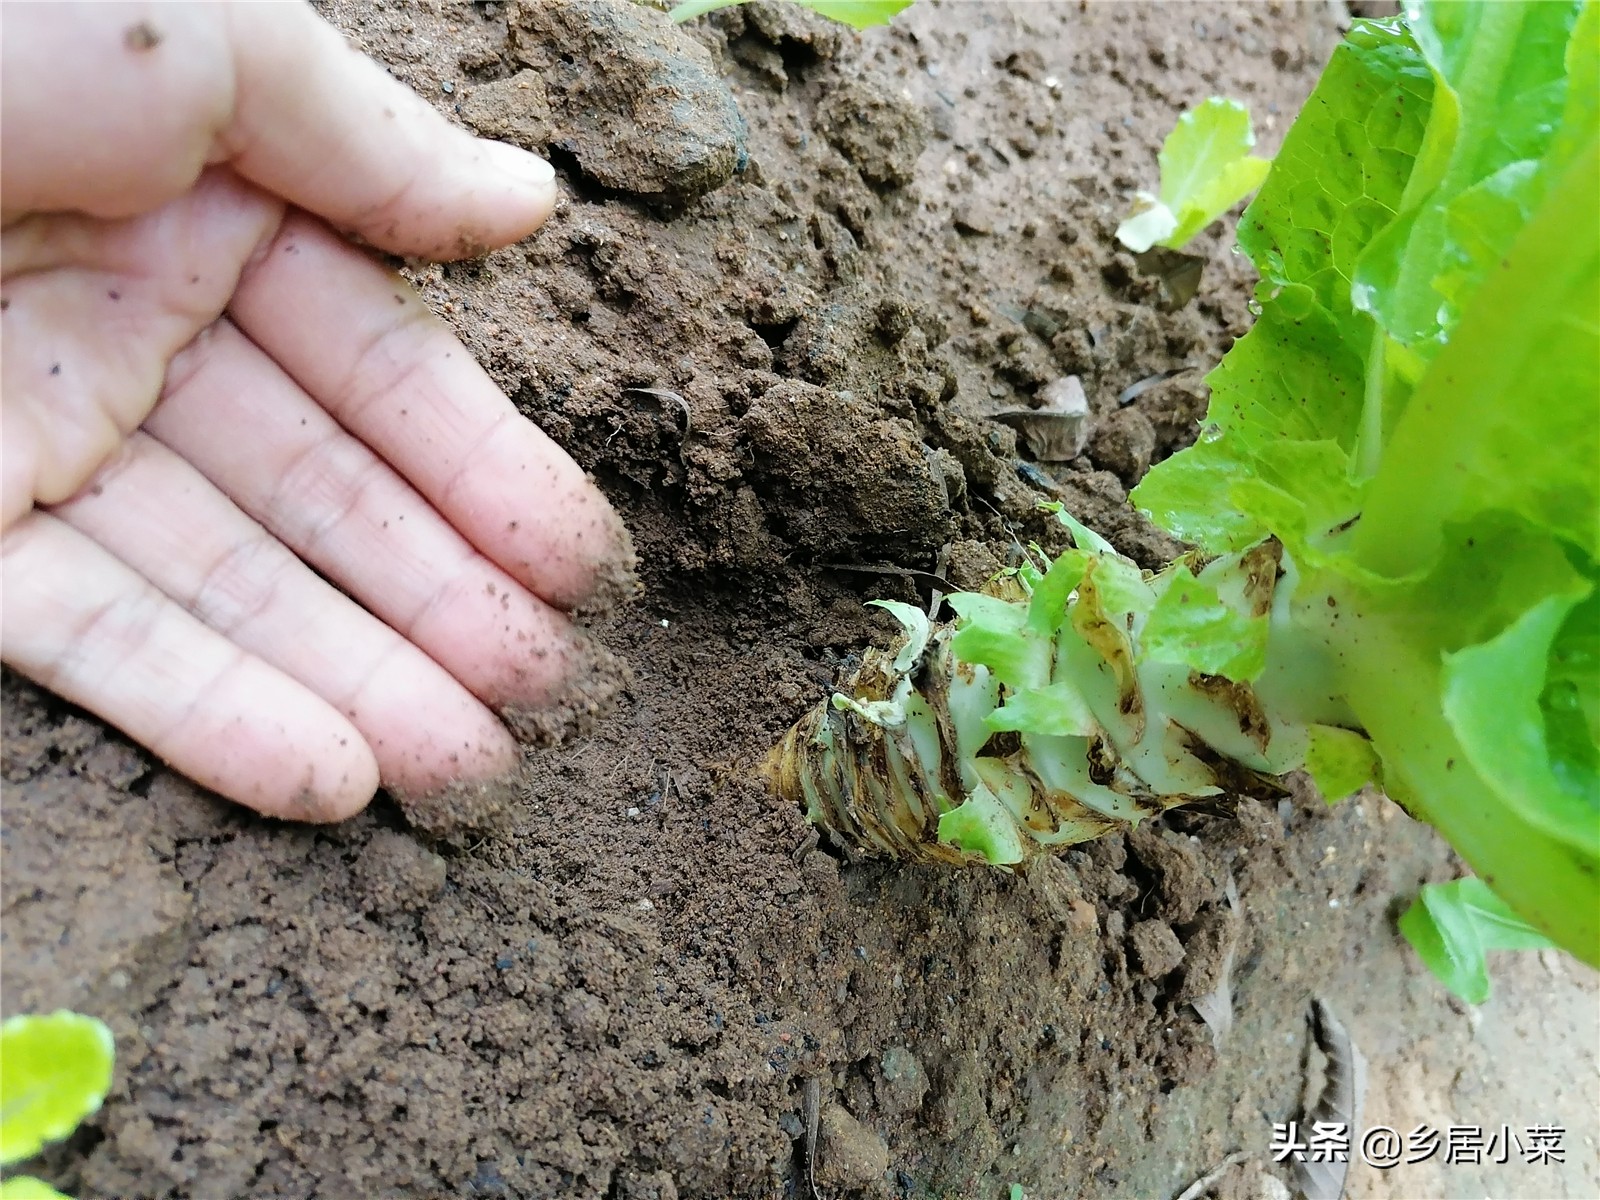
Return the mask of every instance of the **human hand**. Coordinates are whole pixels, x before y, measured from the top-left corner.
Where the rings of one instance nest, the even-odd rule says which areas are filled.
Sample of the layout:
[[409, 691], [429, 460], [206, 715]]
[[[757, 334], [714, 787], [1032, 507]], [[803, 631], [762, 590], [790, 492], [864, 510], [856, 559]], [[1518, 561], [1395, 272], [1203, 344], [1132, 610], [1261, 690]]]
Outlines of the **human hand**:
[[0, 51], [0, 302], [3, 489], [0, 493], [0, 654], [7, 664], [116, 726], [197, 782], [268, 815], [334, 821], [360, 810], [380, 783], [412, 798], [514, 769], [518, 747], [495, 713], [540, 708], [584, 665], [583, 640], [562, 614], [632, 564], [622, 524], [580, 469], [514, 407], [398, 276], [339, 238], [329, 224], [395, 253], [457, 259], [523, 238], [545, 220], [556, 198], [552, 170], [535, 156], [458, 131], [300, 4], [178, 4], [6, 5]]

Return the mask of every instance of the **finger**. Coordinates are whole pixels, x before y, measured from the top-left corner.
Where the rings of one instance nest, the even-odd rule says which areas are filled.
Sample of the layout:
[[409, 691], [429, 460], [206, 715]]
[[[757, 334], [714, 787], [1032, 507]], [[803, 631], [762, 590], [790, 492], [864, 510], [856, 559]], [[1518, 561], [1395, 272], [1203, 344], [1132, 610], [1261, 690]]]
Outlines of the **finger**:
[[472, 257], [527, 236], [547, 219], [557, 199], [554, 172], [546, 160], [508, 144], [480, 139], [455, 126], [368, 57], [355, 50], [307, 5], [227, 5], [237, 72], [237, 102], [231, 124], [218, 138], [237, 170], [295, 204], [390, 251], [441, 259]]
[[0, 658], [41, 685], [103, 718], [201, 785], [270, 816], [332, 822], [361, 810], [379, 783], [373, 755], [354, 727], [337, 711], [287, 676], [245, 653], [183, 611], [95, 543], [50, 515], [35, 511], [16, 524], [0, 541], [0, 586], [5, 598], [5, 620], [0, 625]]
[[137, 433], [79, 496], [54, 510], [55, 515], [103, 546], [224, 638], [299, 681], [346, 716], [374, 752], [383, 784], [410, 794], [429, 794], [456, 780], [496, 778], [514, 768], [516, 745], [498, 720], [440, 666], [324, 581], [218, 491], [199, 472], [149, 436]]
[[4, 394], [3, 500], [0, 504], [0, 529], [27, 512], [35, 502], [51, 504], [69, 497], [145, 417], [159, 395], [168, 359], [222, 311], [250, 254], [277, 228], [284, 206], [224, 169], [208, 171], [193, 191], [155, 211], [126, 221], [105, 222], [68, 214], [44, 214], [22, 220], [0, 232], [0, 323], [6, 352], [0, 359], [0, 391]]
[[145, 427], [281, 540], [492, 706], [540, 707], [555, 697], [578, 665], [575, 633], [564, 619], [477, 552], [383, 461], [349, 435], [237, 330], [222, 321], [174, 361], [164, 396]]
[[291, 213], [271, 248], [247, 268], [229, 311], [239, 326], [344, 426], [389, 462], [483, 553], [558, 608], [577, 606], [632, 566], [627, 533], [604, 497], [570, 458], [512, 405], [449, 330], [395, 277], [313, 221]]
[[[391, 251], [435, 257], [463, 257], [522, 238], [542, 224], [555, 200], [553, 173], [545, 161], [511, 146], [482, 141], [451, 125], [421, 99], [351, 47], [305, 3], [219, 4], [110, 3], [87, 5], [7, 5], [5, 37], [0, 42], [0, 173], [5, 178], [4, 216], [44, 210], [77, 210], [104, 217], [128, 216], [172, 199], [188, 187], [206, 164], [226, 161], [259, 185]], [[85, 70], [62, 70], [63, 63], [85, 63]]]

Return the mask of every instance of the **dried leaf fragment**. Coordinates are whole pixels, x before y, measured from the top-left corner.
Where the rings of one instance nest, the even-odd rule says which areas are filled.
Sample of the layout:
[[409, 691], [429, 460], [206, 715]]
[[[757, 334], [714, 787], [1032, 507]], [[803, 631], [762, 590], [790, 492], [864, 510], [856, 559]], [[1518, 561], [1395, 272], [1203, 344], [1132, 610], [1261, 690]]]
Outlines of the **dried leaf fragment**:
[[[1311, 1015], [1312, 1038], [1326, 1059], [1323, 1084], [1319, 1097], [1305, 1114], [1306, 1127], [1315, 1129], [1318, 1123], [1338, 1124], [1353, 1132], [1359, 1129], [1367, 1075], [1366, 1061], [1324, 999], [1313, 1000]], [[1341, 1200], [1349, 1165], [1348, 1158], [1341, 1162], [1296, 1160], [1296, 1177], [1307, 1200]]]
[[1041, 396], [1044, 403], [1038, 408], [1018, 407], [1002, 409], [993, 414], [994, 418], [1008, 425], [1021, 434], [1034, 458], [1042, 462], [1067, 462], [1081, 455], [1088, 440], [1090, 410], [1082, 383], [1078, 376], [1070, 375], [1056, 380], [1042, 389]]
[[1192, 999], [1191, 1004], [1210, 1030], [1214, 1048], [1220, 1050], [1223, 1041], [1231, 1030], [1233, 1019], [1232, 971], [1241, 930], [1241, 921], [1237, 886], [1231, 874], [1226, 883], [1226, 896], [1229, 913], [1225, 935], [1226, 941], [1216, 979], [1209, 991]]

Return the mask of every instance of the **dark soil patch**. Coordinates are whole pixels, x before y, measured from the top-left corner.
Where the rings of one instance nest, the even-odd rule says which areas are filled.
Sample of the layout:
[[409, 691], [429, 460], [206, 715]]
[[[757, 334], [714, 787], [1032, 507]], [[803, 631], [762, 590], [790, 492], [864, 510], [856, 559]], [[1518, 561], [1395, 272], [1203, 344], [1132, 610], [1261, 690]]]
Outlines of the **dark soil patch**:
[[[565, 171], [566, 200], [537, 238], [469, 263], [421, 269], [415, 281], [519, 405], [595, 474], [626, 516], [639, 549], [645, 597], [594, 627], [632, 672], [617, 702], [564, 747], [529, 750], [529, 782], [504, 831], [430, 843], [389, 803], [333, 829], [273, 826], [203, 796], [106, 730], [8, 675], [5, 684], [5, 1012], [67, 1005], [103, 1015], [118, 1033], [118, 1088], [90, 1129], [48, 1161], [59, 1183], [90, 1196], [804, 1197], [799, 1155], [807, 1080], [820, 1085], [819, 1179], [827, 1196], [993, 1197], [1020, 1180], [1033, 1198], [1170, 1195], [1235, 1147], [1260, 1148], [1297, 1106], [1307, 998], [1331, 988], [1350, 1014], [1439, 1023], [1449, 1013], [1393, 939], [1390, 898], [1449, 868], [1432, 837], [1369, 801], [1329, 810], [1309, 794], [1225, 820], [1185, 815], [1011, 875], [845, 864], [756, 781], [755, 764], [889, 622], [864, 600], [926, 598], [928, 571], [974, 587], [1021, 542], [1059, 543], [1035, 502], [1056, 497], [1150, 567], [1176, 549], [1125, 503], [1138, 473], [1194, 436], [1206, 370], [1247, 324], [1248, 270], [1216, 227], [1194, 247], [1209, 259], [1198, 300], [1175, 313], [1110, 237], [1133, 187], [1152, 184], [1156, 148], [1180, 109], [1218, 91], [1248, 101], [1270, 153], [1337, 36], [1327, 6], [921, 5], [864, 39], [785, 7], [752, 4], [679, 34], [625, 3], [372, 5], [336, 0], [327, 13], [398, 76], [474, 127], [547, 151]], [[1026, 404], [1064, 374], [1080, 375], [1100, 424], [1084, 458], [1050, 469], [1025, 461], [993, 409]], [[1219, 1049], [1194, 1009], [1231, 955], [1238, 1023]], [[1170, 378], [1118, 409], [1128, 385], [1168, 371]], [[1389, 980], [1381, 997], [1351, 984], [1379, 971]]]

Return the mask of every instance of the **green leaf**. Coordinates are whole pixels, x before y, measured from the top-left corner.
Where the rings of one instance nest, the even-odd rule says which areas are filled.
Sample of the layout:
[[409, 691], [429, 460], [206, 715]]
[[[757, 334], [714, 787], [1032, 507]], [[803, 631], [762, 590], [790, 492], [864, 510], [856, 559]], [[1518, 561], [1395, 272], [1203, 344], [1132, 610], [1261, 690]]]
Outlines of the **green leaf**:
[[97, 1111], [111, 1086], [115, 1042], [109, 1029], [98, 1019], [63, 1010], [47, 1016], [19, 1015], [0, 1024], [0, 1165], [8, 1165], [33, 1156], [47, 1143], [68, 1137], [83, 1119]]
[[1430, 112], [1431, 75], [1403, 26], [1362, 21], [1338, 49], [1289, 133], [1260, 192], [1239, 221], [1239, 241], [1263, 276], [1258, 320], [1206, 380], [1212, 391], [1205, 432], [1194, 446], [1156, 465], [1134, 491], [1131, 499], [1171, 532], [1216, 554], [1246, 548], [1270, 532], [1307, 543], [1325, 537], [1353, 515], [1363, 482], [1354, 462], [1366, 410], [1367, 366], [1374, 328], [1371, 318], [1353, 308], [1349, 283], [1359, 254], [1396, 211]]
[[1132, 492], [1130, 499], [1157, 524], [1184, 541], [1203, 547], [1214, 554], [1247, 549], [1265, 537], [1268, 530], [1260, 521], [1230, 502], [1229, 491], [1250, 469], [1237, 444], [1214, 427], [1203, 432], [1193, 446], [1154, 465]]
[[1091, 556], [1079, 587], [1079, 598], [1081, 603], [1085, 593], [1091, 591], [1101, 614], [1126, 627], [1128, 616], [1140, 617], [1149, 613], [1155, 603], [1155, 595], [1144, 573], [1136, 564], [1116, 552]]
[[1006, 865], [1020, 862], [1023, 857], [1022, 843], [1015, 819], [987, 787], [981, 783], [974, 787], [965, 801], [939, 817], [938, 836], [940, 842], [956, 846], [965, 851], [980, 855], [991, 865]]
[[1575, 24], [1565, 55], [1565, 64], [1568, 76], [1566, 106], [1561, 123], [1547, 155], [1547, 162], [1554, 167], [1564, 167], [1582, 147], [1587, 134], [1600, 125], [1600, 4], [1587, 0]]
[[1140, 193], [1140, 207], [1118, 227], [1117, 239], [1138, 254], [1156, 244], [1177, 249], [1258, 187], [1268, 172], [1270, 161], [1247, 154], [1255, 141], [1247, 108], [1235, 101], [1213, 96], [1195, 109], [1183, 114], [1166, 140], [1159, 155], [1161, 185], [1159, 198]]
[[1256, 144], [1247, 107], [1236, 101], [1212, 96], [1197, 108], [1182, 114], [1159, 155], [1162, 201], [1177, 217], [1177, 228], [1163, 244], [1176, 249], [1262, 184], [1271, 162], [1247, 153]]
[[1400, 576], [1434, 560], [1446, 523], [1471, 521], [1487, 511], [1511, 512], [1584, 552], [1591, 561], [1600, 556], [1600, 355], [1600, 221], [1600, 137], [1591, 137], [1481, 289], [1415, 392], [1384, 453], [1385, 465], [1374, 481], [1356, 543], [1361, 557], [1375, 571]]
[[1445, 715], [1477, 773], [1486, 780], [1505, 804], [1533, 824], [1592, 856], [1600, 855], [1600, 794], [1591, 777], [1575, 779], [1557, 774], [1546, 738], [1545, 712], [1541, 704], [1553, 642], [1582, 597], [1555, 595], [1542, 600], [1491, 640], [1447, 656], [1443, 675]]
[[956, 592], [946, 597], [946, 603], [965, 621], [998, 631], [1021, 632], [1026, 622], [1026, 609], [1021, 605], [983, 593], [973, 592]]
[[1327, 804], [1334, 804], [1380, 778], [1381, 770], [1378, 757], [1369, 739], [1358, 733], [1338, 727], [1315, 724], [1308, 727], [1308, 743], [1304, 765]]
[[1359, 511], [1363, 485], [1351, 477], [1351, 456], [1362, 409], [1363, 361], [1353, 348], [1340, 339], [1337, 323], [1323, 310], [1309, 304], [1309, 292], [1298, 287], [1267, 302], [1258, 321], [1206, 380], [1213, 390], [1207, 419], [1213, 426], [1196, 445], [1156, 465], [1132, 492], [1132, 500], [1172, 532], [1217, 554], [1247, 548], [1271, 532], [1296, 551], [1321, 553]]
[[1023, 689], [1041, 686], [1048, 678], [1050, 666], [1050, 643], [1045, 639], [971, 623], [960, 628], [950, 641], [951, 652], [960, 661], [988, 667], [999, 681], [1009, 687]]
[[1552, 643], [1548, 659], [1545, 686], [1539, 700], [1551, 768], [1561, 788], [1575, 795], [1600, 795], [1600, 588], [1593, 590], [1587, 599], [1575, 606]]
[[1027, 606], [981, 593], [955, 593], [945, 599], [961, 619], [960, 626], [950, 643], [951, 651], [959, 660], [988, 667], [1001, 682], [1012, 688], [1024, 689], [1039, 686], [1048, 681], [1051, 657], [1049, 636], [1032, 633], [1027, 627]]
[[1013, 692], [1003, 706], [989, 715], [985, 724], [993, 731], [1013, 731], [1052, 736], [1091, 736], [1099, 730], [1099, 724], [1081, 693], [1068, 682], [1059, 681], [1048, 686]]
[[1090, 557], [1086, 551], [1070, 550], [1061, 555], [1034, 585], [1028, 607], [1027, 620], [1030, 630], [1048, 636], [1053, 635], [1063, 622], [1070, 596], [1083, 579]]
[[[1415, 816], [1434, 825], [1479, 875], [1492, 879], [1499, 894], [1531, 923], [1589, 962], [1600, 961], [1599, 827], [1587, 843], [1551, 833], [1560, 815], [1533, 820], [1521, 799], [1541, 793], [1537, 777], [1502, 778], [1490, 758], [1497, 740], [1494, 693], [1482, 694], [1482, 726], [1447, 711], [1447, 673], [1457, 653], [1493, 643], [1551, 598], [1567, 609], [1593, 585], [1572, 563], [1567, 549], [1524, 521], [1499, 513], [1440, 531], [1438, 556], [1431, 571], [1382, 586], [1331, 586], [1338, 607], [1326, 609], [1325, 634], [1338, 655], [1337, 687], [1380, 752], [1385, 789]], [[1517, 716], [1517, 685], [1506, 692], [1505, 733], [1515, 739], [1535, 721]], [[1315, 613], [1320, 595], [1313, 589], [1302, 612]], [[1543, 658], [1521, 668], [1545, 671]], [[1478, 743], [1471, 752], [1463, 739]]]
[[0, 1182], [0, 1200], [69, 1200], [71, 1199], [42, 1181], [28, 1176], [15, 1176]]
[[1215, 586], [1194, 576], [1186, 566], [1179, 565], [1164, 576], [1169, 582], [1156, 601], [1142, 633], [1141, 645], [1146, 658], [1179, 663], [1206, 675], [1219, 675], [1238, 682], [1247, 682], [1259, 675], [1264, 665], [1268, 629], [1265, 617], [1253, 617], [1237, 611], [1221, 599]]
[[906, 635], [906, 640], [893, 661], [894, 670], [904, 672], [911, 669], [924, 653], [931, 635], [931, 627], [928, 615], [920, 608], [906, 603], [886, 600], [868, 601], [869, 606], [881, 607], [892, 614], [901, 625]]
[[1319, 566], [1342, 552], [1349, 539], [1347, 534], [1361, 514], [1365, 487], [1351, 478], [1349, 456], [1333, 441], [1296, 441], [1287, 439], [1258, 450], [1253, 461], [1254, 475], [1235, 480], [1228, 490], [1230, 501], [1280, 540], [1296, 562], [1308, 567]]
[[1403, 215], [1371, 243], [1357, 263], [1355, 297], [1358, 306], [1372, 313], [1387, 335], [1410, 353], [1409, 362], [1426, 364], [1442, 347], [1465, 302], [1507, 250], [1541, 198], [1546, 183], [1542, 164], [1567, 108], [1566, 50], [1582, 1], [1480, 2], [1425, 5], [1412, 22], [1413, 34], [1435, 78], [1434, 102], [1451, 117], [1429, 129], [1436, 156], [1406, 191]]
[[1358, 22], [1332, 57], [1312, 95], [1293, 124], [1263, 186], [1239, 222], [1239, 242], [1263, 276], [1267, 288], [1305, 287], [1309, 304], [1320, 309], [1351, 352], [1363, 356], [1371, 338], [1372, 322], [1351, 306], [1350, 283], [1359, 251], [1398, 212], [1431, 112], [1432, 76], [1402, 23]]
[[895, 15], [911, 5], [912, 0], [794, 0], [804, 7], [808, 7], [826, 17], [849, 25], [858, 30], [888, 24]]
[[1426, 885], [1399, 921], [1399, 930], [1433, 973], [1453, 993], [1470, 1004], [1484, 1003], [1491, 994], [1486, 955], [1490, 950], [1540, 949], [1553, 948], [1554, 943], [1520, 919], [1481, 879], [1469, 876], [1444, 885]]
[[1255, 325], [1208, 378], [1213, 393], [1206, 420], [1223, 430], [1252, 459], [1269, 452], [1285, 439], [1300, 442], [1328, 442], [1347, 449], [1353, 446], [1361, 412], [1364, 363], [1360, 348], [1342, 339], [1339, 322], [1312, 301], [1306, 288], [1287, 288], [1265, 306]]
[[1106, 539], [1080, 522], [1060, 502], [1050, 501], [1038, 504], [1039, 511], [1052, 513], [1061, 524], [1071, 532], [1076, 547], [1080, 550], [1112, 555], [1116, 555], [1117, 551]]
[[[849, 25], [858, 30], [888, 24], [892, 18], [911, 4], [913, 0], [791, 0], [801, 7], [810, 9], [825, 17]], [[746, 0], [686, 0], [670, 10], [669, 16], [676, 23], [682, 23], [715, 10], [746, 2]]]

